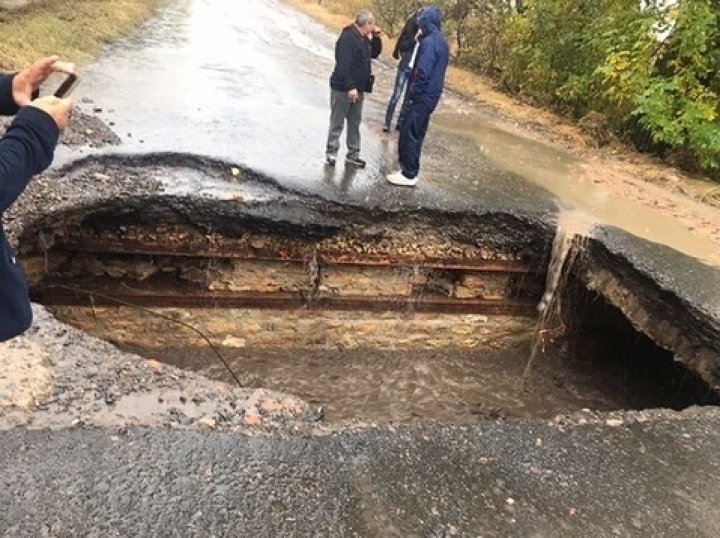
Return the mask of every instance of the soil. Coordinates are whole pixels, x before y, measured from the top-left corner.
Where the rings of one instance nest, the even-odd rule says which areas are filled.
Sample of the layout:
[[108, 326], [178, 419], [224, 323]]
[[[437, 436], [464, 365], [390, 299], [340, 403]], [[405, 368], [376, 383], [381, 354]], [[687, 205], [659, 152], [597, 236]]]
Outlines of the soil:
[[[60, 144], [73, 147], [80, 147], [85, 146], [93, 148], [101, 148], [107, 146], [115, 146], [120, 144], [121, 140], [110, 127], [95, 115], [103, 110], [94, 108], [91, 112], [84, 112], [82, 109], [76, 108], [70, 125], [66, 131], [60, 136]], [[0, 117], [0, 131], [4, 132], [13, 121], [13, 117]]]

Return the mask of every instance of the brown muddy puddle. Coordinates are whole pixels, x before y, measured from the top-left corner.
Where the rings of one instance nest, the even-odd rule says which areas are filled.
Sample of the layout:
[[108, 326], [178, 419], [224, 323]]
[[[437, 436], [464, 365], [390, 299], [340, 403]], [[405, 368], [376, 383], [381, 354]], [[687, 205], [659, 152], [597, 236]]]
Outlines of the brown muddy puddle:
[[[304, 349], [286, 350], [218, 348], [245, 386], [266, 388], [293, 394], [316, 406], [322, 406], [326, 421], [353, 419], [376, 422], [438, 421], [466, 423], [486, 419], [524, 417], [548, 418], [585, 409], [604, 411], [674, 405], [673, 398], [652, 376], [628, 377], [628, 370], [618, 365], [566, 359], [559, 354], [553, 357], [543, 356], [523, 387], [523, 374], [529, 354], [529, 345], [513, 349], [496, 351], [465, 349], [417, 350], [387, 350], [369, 349], [335, 350]], [[232, 379], [209, 348], [155, 349], [121, 346], [126, 350], [188, 370], [195, 371], [213, 379], [232, 383]]]
[[[575, 158], [560, 150], [496, 127], [477, 115], [468, 113], [444, 112], [436, 115], [432, 124], [444, 132], [471, 140], [476, 144], [483, 157], [502, 169], [515, 173], [551, 192], [563, 207], [587, 215], [588, 221], [616, 227], [644, 239], [667, 246], [710, 265], [720, 265], [720, 248], [708, 233], [703, 232], [700, 224], [716, 222], [718, 218], [718, 211], [665, 192], [663, 196], [675, 200], [667, 203], [685, 206], [695, 215], [696, 225], [683, 224], [676, 216], [657, 211], [627, 197], [616, 194], [595, 185], [594, 178], [604, 178], [605, 171], [596, 169], [600, 164], [594, 166]], [[647, 200], [651, 204], [662, 204], [655, 200]], [[612, 178], [622, 183], [623, 178]]]

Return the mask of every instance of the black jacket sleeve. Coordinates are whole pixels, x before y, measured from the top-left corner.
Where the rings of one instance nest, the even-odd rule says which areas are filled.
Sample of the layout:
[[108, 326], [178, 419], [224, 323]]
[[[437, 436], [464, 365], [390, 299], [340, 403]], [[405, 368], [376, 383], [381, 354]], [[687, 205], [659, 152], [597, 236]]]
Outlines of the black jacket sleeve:
[[348, 92], [353, 89], [358, 89], [352, 75], [352, 66], [354, 43], [354, 37], [349, 31], [343, 31], [336, 44], [335, 54], [336, 64], [335, 72], [337, 83], [343, 87], [348, 88]]
[[18, 114], [5, 135], [0, 141], [0, 212], [4, 212], [16, 200], [26, 187], [32, 176], [46, 169], [51, 163], [59, 135], [59, 131], [53, 118], [45, 112], [35, 107], [24, 107]]
[[416, 36], [418, 31], [417, 12], [407, 19], [397, 40], [393, 56], [395, 59], [399, 59], [401, 54], [411, 52], [415, 45]]
[[375, 59], [381, 54], [382, 50], [382, 39], [378, 36], [373, 36], [371, 40], [371, 58]]
[[0, 115], [13, 115], [17, 113], [18, 108], [15, 102], [12, 91], [13, 80], [15, 75], [0, 75]]

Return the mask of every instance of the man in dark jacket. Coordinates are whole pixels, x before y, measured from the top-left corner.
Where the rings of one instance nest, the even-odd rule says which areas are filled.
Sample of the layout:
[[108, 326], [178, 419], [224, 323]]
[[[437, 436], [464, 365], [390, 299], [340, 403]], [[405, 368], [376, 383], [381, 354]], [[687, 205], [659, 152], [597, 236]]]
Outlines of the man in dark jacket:
[[[420, 8], [407, 19], [399, 36], [392, 57], [399, 61], [397, 68], [396, 78], [393, 92], [387, 107], [383, 132], [390, 132], [393, 117], [398, 103], [404, 91], [410, 76], [412, 70], [411, 61], [419, 29], [418, 18], [423, 8]], [[400, 126], [403, 113], [402, 108], [400, 116], [398, 120], [398, 131]]]
[[436, 107], [443, 92], [445, 74], [449, 59], [449, 50], [448, 45], [441, 31], [442, 17], [440, 10], [434, 5], [424, 8], [419, 18], [421, 36], [407, 97], [407, 108], [400, 131], [399, 144], [399, 161], [401, 170], [387, 176], [387, 180], [392, 184], [404, 186], [415, 186], [418, 180], [422, 145], [428, 128], [430, 117]]
[[326, 163], [331, 166], [335, 165], [340, 144], [339, 139], [347, 120], [347, 149], [346, 162], [363, 169], [366, 163], [360, 157], [360, 130], [364, 93], [372, 91], [371, 59], [379, 57], [382, 47], [380, 36], [381, 31], [375, 24], [374, 16], [367, 10], [361, 10], [357, 13], [354, 24], [345, 27], [336, 43], [335, 54], [336, 65], [330, 79], [331, 93], [331, 115], [326, 150]]
[[[11, 206], [24, 190], [32, 176], [44, 170], [51, 162], [60, 131], [68, 125], [72, 108], [72, 101], [68, 99], [59, 99], [51, 96], [33, 100], [41, 84], [53, 72], [71, 73], [75, 68], [70, 64], [59, 62], [55, 56], [39, 61], [16, 75], [0, 76], [0, 115], [17, 115], [6, 133], [0, 140], [0, 215]], [[32, 317], [27, 283], [0, 222], [0, 343], [24, 332], [31, 325]]]

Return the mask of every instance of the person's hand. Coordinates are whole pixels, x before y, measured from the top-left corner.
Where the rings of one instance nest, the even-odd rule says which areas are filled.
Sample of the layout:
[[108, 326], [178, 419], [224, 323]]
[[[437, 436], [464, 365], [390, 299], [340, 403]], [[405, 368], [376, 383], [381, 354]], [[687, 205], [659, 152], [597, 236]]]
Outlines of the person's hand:
[[73, 63], [61, 62], [57, 56], [52, 56], [39, 60], [29, 67], [18, 73], [13, 80], [13, 97], [16, 103], [20, 108], [31, 104], [33, 94], [39, 89], [41, 84], [53, 73], [62, 73], [71, 74], [75, 72], [75, 67]]
[[382, 30], [379, 26], [375, 25], [373, 28], [372, 33], [372, 35], [376, 37], [380, 37], [382, 34]]
[[359, 99], [359, 91], [356, 89], [354, 89], [349, 91], [347, 95], [352, 104], [353, 103], [357, 102]]
[[62, 99], [52, 96], [45, 96], [32, 101], [28, 106], [34, 107], [44, 111], [52, 117], [58, 128], [61, 132], [65, 130], [69, 124], [72, 114], [73, 102], [71, 98]]

